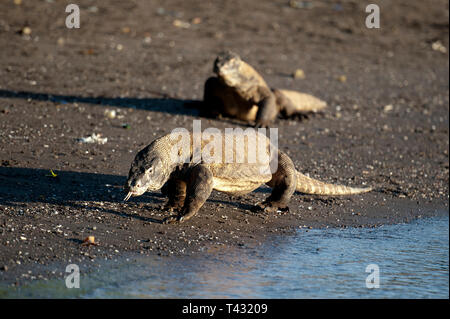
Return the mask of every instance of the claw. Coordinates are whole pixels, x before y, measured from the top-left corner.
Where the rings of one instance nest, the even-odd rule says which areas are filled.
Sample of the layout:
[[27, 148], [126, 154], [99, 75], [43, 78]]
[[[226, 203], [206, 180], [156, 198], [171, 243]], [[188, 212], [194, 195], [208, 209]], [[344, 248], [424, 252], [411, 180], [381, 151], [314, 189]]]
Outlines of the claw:
[[255, 205], [252, 209], [252, 211], [256, 213], [260, 212], [271, 213], [279, 212], [280, 213], [284, 213], [289, 212], [289, 207], [287, 206], [279, 206], [275, 204], [268, 202], [263, 202]]
[[169, 216], [164, 219], [162, 223], [165, 224], [173, 224], [178, 222], [179, 221], [177, 216]]

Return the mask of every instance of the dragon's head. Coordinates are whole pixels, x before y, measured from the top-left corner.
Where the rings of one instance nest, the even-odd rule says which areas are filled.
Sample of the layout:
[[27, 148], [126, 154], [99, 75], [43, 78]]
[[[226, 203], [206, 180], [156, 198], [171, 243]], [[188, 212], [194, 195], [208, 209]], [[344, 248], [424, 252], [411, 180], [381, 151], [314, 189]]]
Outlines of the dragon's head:
[[224, 51], [218, 55], [214, 63], [213, 72], [217, 74], [219, 78], [223, 80], [228, 86], [235, 87], [239, 86], [242, 81], [240, 71], [240, 66], [242, 61], [238, 54], [231, 51]]
[[131, 166], [127, 181], [124, 186], [124, 190], [128, 193], [124, 200], [127, 201], [132, 196], [139, 196], [143, 194], [147, 191], [155, 191], [161, 189], [167, 180], [168, 179], [167, 174], [160, 156], [155, 152], [150, 152], [148, 146], [137, 154]]

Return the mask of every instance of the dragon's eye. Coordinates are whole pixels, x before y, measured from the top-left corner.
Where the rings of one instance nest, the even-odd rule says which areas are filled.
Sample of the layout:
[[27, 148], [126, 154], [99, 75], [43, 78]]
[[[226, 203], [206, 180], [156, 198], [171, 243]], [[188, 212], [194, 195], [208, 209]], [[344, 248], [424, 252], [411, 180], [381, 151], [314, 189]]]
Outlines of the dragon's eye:
[[153, 167], [151, 167], [147, 169], [147, 173], [151, 173], [149, 174], [153, 173]]

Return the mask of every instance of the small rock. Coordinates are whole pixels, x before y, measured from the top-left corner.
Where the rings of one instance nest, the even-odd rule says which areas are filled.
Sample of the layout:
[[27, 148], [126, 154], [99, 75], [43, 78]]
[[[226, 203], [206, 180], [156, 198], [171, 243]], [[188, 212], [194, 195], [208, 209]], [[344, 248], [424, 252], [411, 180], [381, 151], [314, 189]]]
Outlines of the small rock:
[[152, 39], [150, 35], [146, 35], [144, 38], [143, 42], [145, 43], [143, 44], [150, 44], [152, 41]]
[[190, 23], [177, 19], [176, 18], [173, 22], [173, 24], [175, 27], [187, 29], [188, 28], [190, 28]]
[[104, 111], [104, 115], [108, 118], [110, 119], [114, 119], [116, 116], [116, 111], [114, 110], [110, 110], [108, 109]]
[[437, 41], [432, 43], [432, 48], [434, 51], [438, 51], [442, 53], [447, 53], [447, 49], [446, 48], [440, 41]]
[[303, 70], [302, 69], [299, 69], [295, 70], [295, 71], [293, 75], [294, 79], [305, 79], [305, 74]]
[[90, 6], [90, 8], [89, 6], [87, 10], [90, 12], [95, 13], [99, 12], [98, 11], [98, 7], [94, 6]]
[[345, 83], [347, 80], [347, 79], [346, 75], [342, 75], [338, 77], [338, 79], [341, 83]]
[[384, 107], [383, 109], [385, 113], [389, 112], [393, 110], [393, 105], [391, 104], [389, 104], [385, 106]]
[[21, 31], [22, 34], [25, 35], [30, 35], [32, 32], [31, 28], [27, 26], [28, 27], [24, 27]]
[[313, 3], [310, 1], [304, 1], [294, 0], [290, 0], [289, 2], [289, 6], [293, 8], [300, 9], [310, 9], [313, 7]]

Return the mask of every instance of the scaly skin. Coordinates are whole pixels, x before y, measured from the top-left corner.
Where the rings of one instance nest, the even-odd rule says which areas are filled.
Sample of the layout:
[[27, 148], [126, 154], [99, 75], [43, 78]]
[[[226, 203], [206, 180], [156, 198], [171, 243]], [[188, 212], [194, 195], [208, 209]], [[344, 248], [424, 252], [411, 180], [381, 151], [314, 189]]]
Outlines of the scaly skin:
[[211, 116], [223, 115], [254, 123], [256, 127], [266, 127], [280, 114], [287, 117], [297, 113], [317, 112], [326, 107], [326, 102], [307, 94], [288, 90], [271, 89], [257, 71], [247, 63], [241, 60], [239, 56], [232, 52], [228, 51], [221, 54], [215, 59], [213, 71], [217, 74], [217, 77], [211, 77], [206, 81], [204, 89], [204, 102], [202, 110], [203, 114]]
[[[266, 136], [258, 133], [256, 147], [253, 151], [249, 142], [245, 142], [243, 146], [237, 146], [238, 137], [244, 139], [245, 132], [241, 132], [225, 133], [221, 136], [222, 152], [218, 162], [194, 161], [193, 156], [197, 150], [194, 141], [200, 135], [188, 134], [188, 139], [173, 140], [170, 134], [158, 138], [137, 154], [130, 168], [128, 179], [124, 187], [127, 194], [125, 201], [132, 196], [139, 196], [148, 191], [155, 191], [161, 189], [163, 193], [167, 195], [169, 200], [165, 208], [169, 211], [178, 211], [177, 215], [166, 218], [164, 223], [183, 222], [194, 216], [206, 201], [213, 190], [224, 192], [233, 195], [242, 195], [253, 191], [264, 183], [272, 188], [272, 193], [264, 202], [257, 204], [256, 209], [268, 212], [288, 209], [288, 202], [295, 191], [308, 194], [329, 195], [347, 195], [368, 192], [372, 188], [356, 188], [324, 183], [306, 176], [296, 170], [291, 159], [283, 152], [274, 148]], [[206, 139], [203, 138], [200, 143], [202, 152], [214, 138]], [[246, 154], [259, 154], [258, 151], [267, 158], [252, 160]], [[181, 161], [175, 160], [172, 154], [174, 149]], [[274, 170], [270, 170], [271, 165], [276, 158], [277, 164]], [[231, 154], [233, 161], [225, 161], [227, 155]], [[241, 161], [236, 160], [238, 155], [243, 156]], [[211, 154], [215, 155], [214, 150], [209, 149]], [[271, 147], [274, 155], [271, 159]]]

